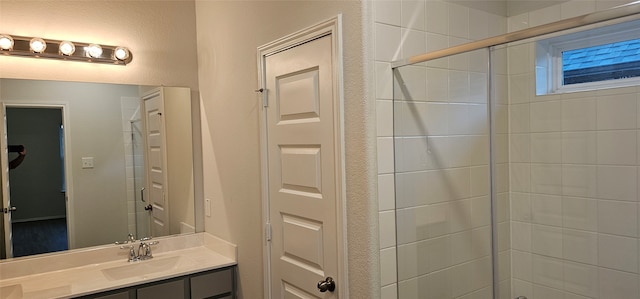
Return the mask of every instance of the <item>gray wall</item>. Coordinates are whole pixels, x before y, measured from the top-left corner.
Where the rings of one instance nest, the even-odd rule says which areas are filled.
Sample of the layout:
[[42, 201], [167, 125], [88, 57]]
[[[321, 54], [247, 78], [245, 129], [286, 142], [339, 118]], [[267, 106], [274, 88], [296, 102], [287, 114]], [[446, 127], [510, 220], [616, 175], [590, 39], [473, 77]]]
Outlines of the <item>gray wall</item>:
[[[32, 220], [58, 218], [66, 217], [65, 196], [63, 190], [63, 164], [60, 154], [60, 126], [62, 122], [62, 110], [53, 108], [7, 108], [7, 119], [8, 141], [9, 145], [24, 145], [27, 151], [27, 156], [17, 168], [10, 170], [9, 175], [11, 198], [12, 205], [19, 209], [12, 214], [12, 222]], [[9, 160], [17, 157], [17, 153], [10, 153]]]

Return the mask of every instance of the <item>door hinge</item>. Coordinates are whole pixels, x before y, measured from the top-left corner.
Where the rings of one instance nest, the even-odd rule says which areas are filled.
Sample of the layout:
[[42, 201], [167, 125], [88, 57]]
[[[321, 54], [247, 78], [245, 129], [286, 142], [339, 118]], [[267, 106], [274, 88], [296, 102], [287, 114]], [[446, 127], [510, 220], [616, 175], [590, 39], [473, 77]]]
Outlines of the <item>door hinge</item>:
[[269, 242], [271, 241], [272, 237], [272, 232], [270, 223], [266, 223], [265, 228], [265, 233], [266, 241]]
[[263, 106], [264, 108], [268, 107], [268, 94], [267, 92], [268, 90], [264, 88], [261, 88], [254, 91], [257, 92], [261, 94], [262, 96]]

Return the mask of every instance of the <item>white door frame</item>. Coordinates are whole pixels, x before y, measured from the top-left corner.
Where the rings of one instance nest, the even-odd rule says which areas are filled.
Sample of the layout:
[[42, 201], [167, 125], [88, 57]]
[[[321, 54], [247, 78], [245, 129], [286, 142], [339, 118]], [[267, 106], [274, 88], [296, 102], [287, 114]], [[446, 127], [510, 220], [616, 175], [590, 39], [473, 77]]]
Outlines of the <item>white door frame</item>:
[[[337, 283], [340, 298], [348, 298], [347, 258], [346, 195], [344, 156], [344, 117], [343, 113], [344, 107], [343, 93], [342, 32], [342, 16], [338, 15], [330, 19], [276, 40], [258, 48], [258, 79], [260, 91], [264, 91], [266, 87], [265, 58], [272, 55], [322, 37], [330, 35], [332, 40], [333, 78], [335, 108], [334, 112], [335, 160], [336, 177], [335, 181], [336, 189], [336, 214], [338, 233], [337, 239], [338, 243], [338, 272], [339, 277]], [[271, 254], [270, 247], [270, 220], [269, 211], [270, 203], [269, 199], [267, 129], [267, 111], [264, 106], [260, 115], [260, 147], [262, 187], [261, 193], [263, 212], [262, 211], [264, 236], [263, 247], [264, 298], [271, 298], [271, 267], [270, 258]], [[268, 101], [266, 92], [261, 92], [261, 98], [263, 104]]]
[[[64, 163], [65, 187], [66, 185], [65, 196], [67, 231], [68, 249], [75, 249], [75, 228], [73, 204], [73, 184], [71, 172], [72, 168], [71, 153], [71, 137], [69, 131], [69, 112], [68, 103], [64, 102], [56, 103], [40, 103], [36, 102], [26, 103], [20, 101], [2, 100], [2, 110], [3, 122], [0, 126], [0, 150], [0, 157], [3, 167], [3, 171], [1, 171], [1, 179], [3, 186], [8, 186], [9, 179], [8, 174], [8, 147], [6, 119], [6, 112], [7, 108], [33, 108], [60, 109], [62, 114], [64, 145]], [[6, 187], [1, 189], [3, 200], [6, 204], [9, 198], [9, 191]], [[14, 254], [7, 250], [7, 256]], [[12, 244], [4, 244], [9, 249]], [[7, 229], [5, 227], [5, 234]]]

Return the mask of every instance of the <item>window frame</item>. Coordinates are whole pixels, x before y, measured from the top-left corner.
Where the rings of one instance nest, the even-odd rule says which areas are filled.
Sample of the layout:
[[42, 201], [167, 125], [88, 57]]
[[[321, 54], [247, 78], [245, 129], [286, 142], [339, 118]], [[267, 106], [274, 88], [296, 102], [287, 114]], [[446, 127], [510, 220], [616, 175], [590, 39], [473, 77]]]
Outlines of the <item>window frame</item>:
[[639, 20], [571, 33], [538, 41], [535, 44], [536, 62], [535, 60], [536, 71], [536, 95], [541, 95], [556, 94], [612, 88], [640, 85], [640, 77], [604, 80], [598, 81], [565, 85], [563, 83], [563, 76], [562, 53], [567, 51], [590, 47], [635, 39], [640, 39], [640, 20]]

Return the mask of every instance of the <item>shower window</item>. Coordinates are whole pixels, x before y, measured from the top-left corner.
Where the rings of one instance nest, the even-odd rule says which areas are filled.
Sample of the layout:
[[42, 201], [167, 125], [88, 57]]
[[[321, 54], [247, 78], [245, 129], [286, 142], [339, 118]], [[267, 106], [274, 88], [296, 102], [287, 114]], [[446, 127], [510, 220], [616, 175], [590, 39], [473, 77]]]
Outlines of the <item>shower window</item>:
[[562, 75], [563, 85], [567, 85], [620, 79], [636, 77], [640, 76], [640, 39], [635, 39], [624, 41], [566, 51], [562, 52]]
[[558, 36], [536, 42], [536, 93], [539, 95], [598, 89], [636, 85], [640, 82], [640, 34], [637, 29], [640, 25], [639, 21], [635, 21]]

